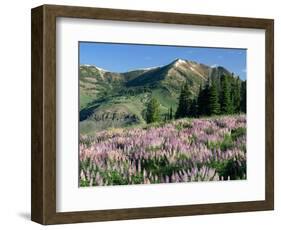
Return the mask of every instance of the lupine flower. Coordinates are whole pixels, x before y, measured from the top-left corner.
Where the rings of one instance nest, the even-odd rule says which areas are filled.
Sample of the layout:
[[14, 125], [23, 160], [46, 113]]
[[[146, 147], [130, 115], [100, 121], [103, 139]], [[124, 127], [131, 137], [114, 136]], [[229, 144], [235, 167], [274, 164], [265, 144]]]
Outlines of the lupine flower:
[[[80, 136], [80, 152], [79, 156], [80, 164], [80, 181], [86, 181], [88, 186], [123, 184], [130, 184], [141, 183], [145, 184], [156, 183], [166, 183], [200, 181], [211, 181], [237, 179], [246, 179], [246, 132], [233, 137], [233, 132], [239, 128], [246, 128], [246, 115], [238, 115], [236, 116], [229, 116], [212, 118], [192, 119], [184, 119], [176, 120], [158, 127], [133, 128], [115, 129], [102, 131], [95, 134], [95, 136]], [[232, 162], [231, 167], [236, 167], [234, 171], [240, 173], [230, 176], [228, 171], [221, 168], [226, 166]]]

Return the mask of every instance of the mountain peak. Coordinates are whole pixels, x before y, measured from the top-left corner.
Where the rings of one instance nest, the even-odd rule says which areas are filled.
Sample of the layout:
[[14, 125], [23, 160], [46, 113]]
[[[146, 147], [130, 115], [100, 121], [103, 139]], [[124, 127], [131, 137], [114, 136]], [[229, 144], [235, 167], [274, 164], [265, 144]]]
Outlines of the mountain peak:
[[178, 58], [173, 61], [171, 63], [172, 66], [177, 67], [183, 64], [187, 64], [185, 63], [188, 61]]
[[178, 58], [174, 60], [173, 63], [180, 63], [178, 64], [186, 63], [186, 60]]
[[83, 67], [87, 67], [94, 68], [101, 72], [109, 72], [109, 71], [104, 69], [92, 64], [82, 64], [79, 66]]
[[184, 64], [195, 65], [200, 65], [202, 64], [195, 62], [197, 61], [192, 61], [179, 58], [175, 59], [175, 60], [171, 62], [171, 64], [176, 66]]

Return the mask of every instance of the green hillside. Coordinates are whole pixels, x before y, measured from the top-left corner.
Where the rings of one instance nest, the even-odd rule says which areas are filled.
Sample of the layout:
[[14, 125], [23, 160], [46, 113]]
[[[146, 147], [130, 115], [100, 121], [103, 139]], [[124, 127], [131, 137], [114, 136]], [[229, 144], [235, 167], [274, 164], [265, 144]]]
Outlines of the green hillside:
[[104, 70], [92, 65], [81, 65], [79, 74], [80, 102], [80, 130], [81, 134], [92, 134], [97, 131], [109, 128], [113, 128], [124, 127], [132, 125], [145, 124], [145, 111], [148, 101], [153, 97], [159, 101], [160, 105], [160, 114], [163, 119], [171, 107], [176, 111], [179, 94], [182, 85], [188, 82], [193, 95], [197, 96], [200, 86], [206, 84], [209, 78], [219, 82], [221, 73], [235, 79], [228, 70], [222, 67], [218, 67], [212, 68], [206, 65], [186, 60], [177, 59], [165, 66], [141, 70], [136, 70], [124, 73], [115, 73]]

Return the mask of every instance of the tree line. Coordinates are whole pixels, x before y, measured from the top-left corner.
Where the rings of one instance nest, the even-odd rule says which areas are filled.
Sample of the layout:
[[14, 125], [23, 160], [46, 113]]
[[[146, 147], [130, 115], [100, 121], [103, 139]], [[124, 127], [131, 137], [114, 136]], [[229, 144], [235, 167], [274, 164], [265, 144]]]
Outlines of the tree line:
[[[223, 75], [215, 80], [209, 79], [204, 86], [201, 85], [197, 96], [194, 96], [190, 88], [190, 83], [185, 83], [181, 90], [180, 95], [178, 99], [178, 106], [174, 115], [172, 107], [169, 108], [167, 113], [164, 120], [179, 119], [177, 118], [192, 117], [235, 114], [242, 113], [246, 113], [246, 81], [243, 81], [238, 77]], [[153, 97], [147, 105], [146, 119], [147, 123], [155, 122], [160, 120], [160, 103]]]

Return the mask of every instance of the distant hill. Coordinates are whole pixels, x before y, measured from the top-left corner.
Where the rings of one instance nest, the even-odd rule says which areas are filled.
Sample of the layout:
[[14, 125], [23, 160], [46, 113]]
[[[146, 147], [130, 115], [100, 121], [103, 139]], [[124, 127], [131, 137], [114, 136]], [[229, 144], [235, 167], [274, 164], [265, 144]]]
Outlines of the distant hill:
[[177, 107], [178, 97], [182, 86], [185, 82], [189, 82], [192, 93], [196, 96], [201, 85], [204, 85], [210, 78], [214, 82], [218, 82], [222, 74], [234, 78], [236, 77], [222, 66], [212, 67], [192, 61], [177, 59], [172, 62], [164, 66], [133, 70], [128, 72], [120, 73], [111, 72], [92, 65], [81, 65], [79, 73], [80, 97], [80, 132], [90, 134], [96, 131], [112, 127], [121, 127], [145, 123], [145, 111], [146, 105], [151, 97], [155, 97], [160, 103], [161, 114], [163, 117], [171, 106], [175, 112]]

